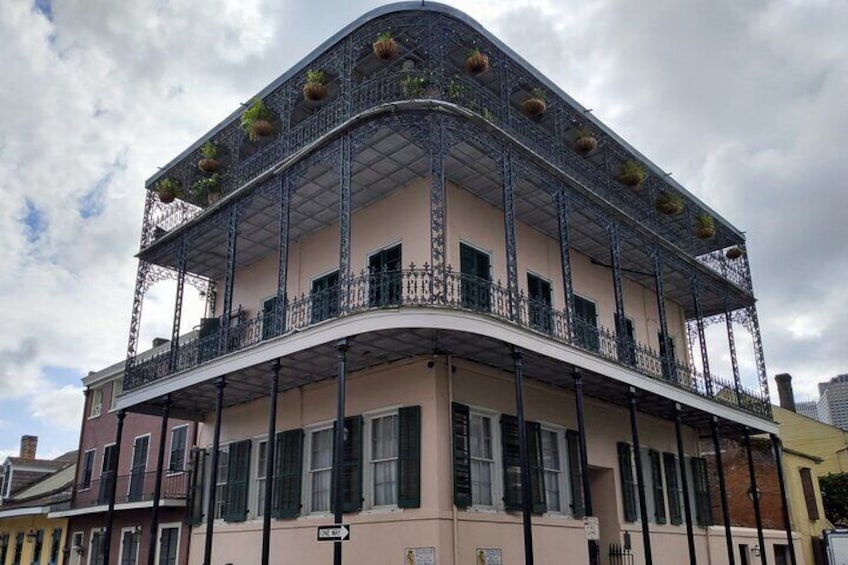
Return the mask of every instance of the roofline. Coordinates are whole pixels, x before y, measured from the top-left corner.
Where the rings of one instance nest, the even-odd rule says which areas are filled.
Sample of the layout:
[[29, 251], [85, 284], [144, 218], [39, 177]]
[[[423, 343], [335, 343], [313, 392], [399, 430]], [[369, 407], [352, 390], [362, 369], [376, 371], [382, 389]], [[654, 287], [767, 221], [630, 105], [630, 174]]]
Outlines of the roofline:
[[[467, 14], [455, 8], [440, 3], [421, 0], [391, 3], [374, 9], [364, 14], [345, 26], [322, 43], [281, 75], [252, 97], [264, 98], [291, 78], [309, 67], [309, 64], [330, 47], [360, 27], [380, 17], [394, 13], [407, 11], [428, 12], [444, 14], [454, 18], [468, 25], [521, 65], [541, 83], [584, 114], [585, 119], [609, 136], [646, 165], [654, 174], [663, 179], [687, 198], [694, 201], [736, 236], [745, 241], [744, 233], [734, 226], [716, 211], [690, 192], [661, 168], [598, 119], [585, 107], [565, 92], [550, 79]], [[171, 168], [197, 150], [207, 141], [234, 121], [238, 119], [243, 111], [241, 107], [234, 111], [223, 120], [165, 165], [145, 182], [145, 188], [149, 187], [163, 176]]]
[[823, 462], [825, 460], [822, 458], [817, 456], [792, 449], [784, 446], [782, 450], [786, 453], [805, 458], [813, 461], [818, 464]]
[[[126, 360], [122, 360], [96, 372], [91, 372], [80, 380], [87, 387], [95, 386], [107, 382], [124, 373]], [[170, 348], [170, 339], [168, 341], [156, 347], [151, 348], [137, 355], [137, 358], [142, 359], [157, 354]], [[178, 339], [183, 340], [186, 334], [185, 334]]]
[[43, 514], [47, 514], [51, 508], [49, 505], [32, 506], [2, 510], [0, 506], [0, 519], [21, 516], [30, 516]]

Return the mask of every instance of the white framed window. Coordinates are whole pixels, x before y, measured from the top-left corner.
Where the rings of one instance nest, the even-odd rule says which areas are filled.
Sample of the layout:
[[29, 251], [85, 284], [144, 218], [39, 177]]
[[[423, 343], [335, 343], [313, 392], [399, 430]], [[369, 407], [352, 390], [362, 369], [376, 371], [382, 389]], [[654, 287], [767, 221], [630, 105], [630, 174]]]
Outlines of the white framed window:
[[185, 471], [187, 442], [188, 424], [185, 424], [172, 428], [168, 467], [168, 473], [179, 473]]
[[398, 416], [397, 409], [387, 412], [365, 415], [365, 434], [366, 442], [364, 483], [366, 487], [365, 498], [367, 508], [397, 506], [398, 486]]
[[568, 453], [565, 430], [559, 427], [541, 424], [541, 445], [544, 487], [546, 508], [549, 513], [568, 515], [572, 514], [570, 505], [571, 500]]
[[105, 547], [104, 543], [105, 533], [105, 529], [100, 528], [96, 529], [93, 529], [91, 533], [90, 548], [88, 553], [89, 557], [88, 565], [109, 565], [104, 563], [105, 557]]
[[120, 543], [118, 561], [119, 565], [138, 565], [139, 542], [141, 537], [141, 529], [140, 525], [121, 529]]
[[159, 529], [158, 544], [156, 554], [156, 561], [157, 565], [177, 565], [179, 553], [179, 541], [181, 528], [179, 523], [167, 523], [160, 525]]
[[112, 392], [110, 406], [110, 410], [115, 410], [118, 398], [123, 391], [123, 378], [118, 378], [112, 382]]
[[255, 480], [253, 481], [255, 486], [253, 499], [255, 506], [253, 512], [253, 516], [260, 517], [264, 516], [265, 493], [266, 469], [268, 450], [267, 452], [268, 444], [267, 439], [257, 440], [255, 449], [257, 454], [254, 474]]
[[100, 416], [102, 412], [103, 396], [103, 392], [102, 388], [98, 387], [91, 390], [90, 396], [91, 396], [90, 406], [89, 413], [89, 418], [95, 418]]
[[215, 478], [216, 498], [214, 511], [213, 515], [215, 520], [223, 518], [223, 510], [225, 502], [226, 487], [229, 469], [229, 445], [219, 447], [218, 464], [215, 470]]
[[498, 469], [499, 453], [497, 440], [499, 435], [494, 415], [473, 409], [470, 412], [470, 443], [472, 506], [495, 507], [501, 506], [499, 494]]
[[305, 507], [307, 512], [314, 513], [326, 513], [331, 511], [331, 481], [333, 452], [333, 425], [326, 425], [322, 427], [317, 427], [307, 430], [305, 437], [306, 441], [305, 452], [307, 459], [305, 466]]

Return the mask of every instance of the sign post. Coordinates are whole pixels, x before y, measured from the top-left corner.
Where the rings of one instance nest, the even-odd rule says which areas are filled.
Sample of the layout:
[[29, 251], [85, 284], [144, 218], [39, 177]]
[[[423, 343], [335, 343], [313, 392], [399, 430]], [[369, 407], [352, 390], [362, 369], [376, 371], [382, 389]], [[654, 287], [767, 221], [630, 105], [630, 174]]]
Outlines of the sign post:
[[350, 526], [347, 524], [334, 524], [332, 525], [318, 526], [317, 531], [317, 541], [322, 542], [338, 542], [350, 540]]

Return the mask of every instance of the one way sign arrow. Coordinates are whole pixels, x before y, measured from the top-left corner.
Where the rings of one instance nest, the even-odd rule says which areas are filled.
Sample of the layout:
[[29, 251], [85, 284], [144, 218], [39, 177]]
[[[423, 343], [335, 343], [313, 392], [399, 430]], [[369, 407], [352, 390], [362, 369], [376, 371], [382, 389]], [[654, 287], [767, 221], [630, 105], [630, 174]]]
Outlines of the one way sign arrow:
[[333, 524], [335, 525], [318, 526], [317, 531], [317, 541], [346, 541], [350, 539], [350, 532], [349, 525], [345, 524]]

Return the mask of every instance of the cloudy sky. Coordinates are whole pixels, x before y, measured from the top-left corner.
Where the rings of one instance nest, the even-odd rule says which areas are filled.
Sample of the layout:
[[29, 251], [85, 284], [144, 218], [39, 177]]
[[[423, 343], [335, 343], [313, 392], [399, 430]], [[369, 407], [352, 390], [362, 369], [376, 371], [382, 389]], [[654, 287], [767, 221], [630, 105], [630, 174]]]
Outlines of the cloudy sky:
[[[360, 0], [134, 0], [7, 0], [0, 12], [0, 45], [5, 75], [0, 87], [0, 303], [6, 315], [0, 338], [0, 457], [16, 453], [21, 433], [41, 435], [40, 455], [48, 456], [76, 448], [82, 400], [80, 377], [124, 358], [135, 271], [145, 179], [321, 42], [379, 2]], [[747, 233], [769, 373], [792, 372], [798, 398], [815, 398], [815, 382], [848, 371], [848, 207], [846, 141], [848, 137], [848, 3], [835, 0], [594, 1], [456, 0], [453, 4], [470, 14], [702, 199]], [[155, 335], [167, 335], [174, 289], [162, 283], [145, 300], [143, 345]], [[726, 361], [718, 351], [714, 362], [725, 375]]]

